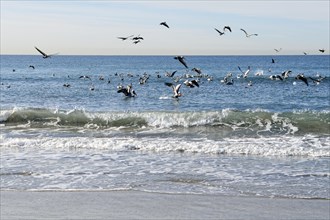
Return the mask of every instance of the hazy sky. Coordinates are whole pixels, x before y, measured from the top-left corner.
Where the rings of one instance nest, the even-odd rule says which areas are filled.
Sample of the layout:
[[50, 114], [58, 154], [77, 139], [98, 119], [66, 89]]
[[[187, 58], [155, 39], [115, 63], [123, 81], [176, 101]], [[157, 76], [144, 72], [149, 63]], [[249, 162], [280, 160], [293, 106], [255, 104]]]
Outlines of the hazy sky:
[[[1, 54], [38, 54], [34, 47], [38, 47], [47, 53], [58, 53], [62, 55], [203, 55], [236, 55], [275, 54], [275, 49], [283, 48], [278, 54], [301, 54], [305, 51], [310, 54], [321, 54], [318, 49], [326, 49], [325, 54], [329, 54], [330, 29], [329, 12], [330, 0], [271, 1], [265, 0], [252, 1], [248, 0], [214, 1], [156, 1], [81, 1], [31, 1], [1, 0]], [[145, 39], [137, 44], [133, 44], [131, 40], [121, 41], [116, 37], [140, 34]], [[226, 24], [232, 28], [232, 32], [221, 36], [213, 28], [222, 29]], [[251, 33], [258, 33], [256, 37], [246, 38], [240, 27]], [[158, 25], [161, 21], [166, 21], [170, 28]]]

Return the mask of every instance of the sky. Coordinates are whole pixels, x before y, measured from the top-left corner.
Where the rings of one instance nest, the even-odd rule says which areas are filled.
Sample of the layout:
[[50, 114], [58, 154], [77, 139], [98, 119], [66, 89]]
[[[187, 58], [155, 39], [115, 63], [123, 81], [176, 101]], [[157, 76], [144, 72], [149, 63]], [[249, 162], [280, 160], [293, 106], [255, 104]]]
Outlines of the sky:
[[[0, 0], [1, 16], [0, 54], [28, 54], [37, 55], [36, 46], [47, 54], [58, 53], [62, 55], [275, 55], [302, 55], [304, 51], [309, 54], [321, 54], [318, 49], [325, 49], [325, 54], [329, 54], [330, 30], [330, 0], [254, 0], [233, 0], [193, 1], [183, 0], [179, 1], [169, 0], [164, 1], [156, 0], [143, 1], [107, 0], [96, 1], [76, 0], [56, 1]], [[141, 36], [144, 40], [134, 45], [132, 40], [121, 41], [118, 37], [126, 37], [131, 35]], [[233, 31], [220, 36], [214, 28], [222, 30], [224, 26], [230, 26]], [[245, 29], [249, 33], [256, 33], [259, 35], [246, 38], [241, 28]], [[170, 28], [159, 25], [165, 20]], [[281, 49], [278, 53], [273, 49]]]

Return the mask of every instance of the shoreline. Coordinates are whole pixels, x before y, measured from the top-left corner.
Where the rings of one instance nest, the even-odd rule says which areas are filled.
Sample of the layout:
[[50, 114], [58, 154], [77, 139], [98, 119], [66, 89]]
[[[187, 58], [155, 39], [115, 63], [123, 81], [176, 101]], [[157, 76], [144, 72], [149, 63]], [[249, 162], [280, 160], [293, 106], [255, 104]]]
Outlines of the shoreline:
[[0, 219], [113, 219], [330, 219], [330, 200], [322, 199], [300, 199], [278, 198], [250, 197], [241, 197], [216, 195], [182, 194], [172, 194], [151, 192], [133, 191], [83, 191], [79, 190], [69, 191], [45, 190], [47, 191], [22, 191], [0, 190], [0, 197], [1, 206]]

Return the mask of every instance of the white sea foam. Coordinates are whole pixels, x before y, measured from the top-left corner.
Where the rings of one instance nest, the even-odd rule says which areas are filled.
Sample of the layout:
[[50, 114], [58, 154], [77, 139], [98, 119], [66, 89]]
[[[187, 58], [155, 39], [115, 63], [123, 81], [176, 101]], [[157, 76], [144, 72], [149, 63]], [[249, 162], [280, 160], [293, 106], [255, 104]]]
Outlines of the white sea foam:
[[312, 136], [298, 137], [279, 137], [257, 138], [226, 138], [217, 141], [204, 138], [186, 139], [188, 138], [155, 138], [145, 137], [141, 138], [127, 137], [96, 138], [94, 137], [35, 137], [37, 138], [9, 137], [1, 136], [1, 142], [0, 146], [3, 148], [22, 148], [55, 149], [98, 149], [116, 151], [122, 151], [133, 150], [157, 152], [185, 152], [194, 153], [217, 154], [246, 155], [275, 156], [297, 156], [320, 157], [330, 157], [330, 137], [321, 138]]

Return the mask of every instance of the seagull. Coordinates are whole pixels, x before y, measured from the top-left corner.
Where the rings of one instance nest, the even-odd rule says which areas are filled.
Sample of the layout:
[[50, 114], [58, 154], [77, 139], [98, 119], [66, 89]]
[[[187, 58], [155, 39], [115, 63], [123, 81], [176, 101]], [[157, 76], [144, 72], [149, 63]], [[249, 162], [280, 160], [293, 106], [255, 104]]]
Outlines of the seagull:
[[169, 77], [173, 77], [174, 75], [177, 71], [173, 71], [172, 73], [168, 72], [166, 72], [165, 76]]
[[309, 85], [306, 76], [305, 78], [303, 74], [298, 74], [295, 79], [300, 80], [301, 80], [308, 86]]
[[181, 85], [182, 84], [178, 84], [175, 86], [174, 84], [170, 83], [165, 83], [165, 85], [171, 87], [173, 90], [173, 94], [174, 92], [173, 98], [178, 98], [182, 96], [182, 93], [179, 92]]
[[320, 52], [323, 53], [325, 52], [325, 49], [319, 49]]
[[190, 80], [192, 81], [186, 80], [184, 83], [185, 85], [191, 88], [192, 88], [196, 87], [194, 86], [199, 87], [199, 85], [197, 81], [195, 80]]
[[168, 24], [165, 22], [161, 22], [160, 25], [162, 25], [168, 28], [169, 28]]
[[117, 38], [122, 40], [123, 41], [127, 40], [129, 38], [134, 36], [135, 35], [131, 35], [127, 37], [117, 37]]
[[248, 78], [247, 77], [250, 71], [250, 66], [248, 66], [248, 68], [244, 73], [238, 65], [238, 69], [243, 73], [242, 77], [244, 78]]
[[188, 67], [185, 61], [184, 62], [185, 57], [181, 56], [177, 56], [173, 58], [179, 60], [179, 62], [183, 64], [187, 69]]
[[82, 79], [87, 79], [91, 80], [91, 78], [90, 77], [86, 75], [83, 75], [79, 77], [79, 79], [84, 78]]
[[240, 30], [244, 32], [246, 36], [247, 37], [254, 36], [258, 36], [258, 34], [248, 34], [245, 30], [241, 28]]
[[289, 75], [292, 71], [291, 70], [287, 70], [287, 71], [282, 72], [282, 74], [281, 74], [284, 78], [285, 79], [289, 77]]
[[219, 34], [221, 36], [225, 34], [226, 33], [222, 32], [216, 28], [214, 28]]
[[232, 32], [231, 28], [228, 26], [224, 26], [223, 31], [225, 32], [226, 29], [230, 31], [231, 32]]
[[31, 65], [28, 67], [34, 69], [36, 68], [32, 65]]
[[49, 55], [45, 53], [39, 49], [35, 46], [35, 48], [38, 52], [42, 54], [44, 59], [49, 58], [54, 55], [56, 54]]
[[277, 49], [274, 49], [277, 53], [281, 51], [283, 49], [281, 48]]

